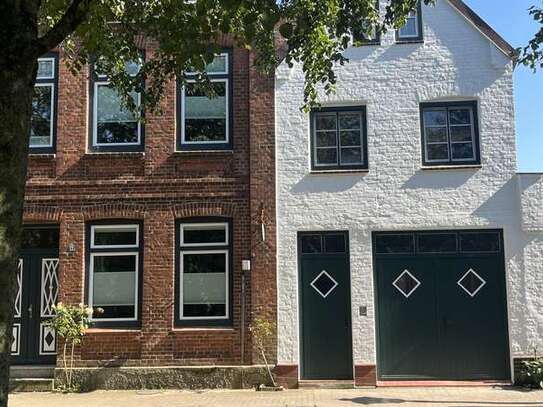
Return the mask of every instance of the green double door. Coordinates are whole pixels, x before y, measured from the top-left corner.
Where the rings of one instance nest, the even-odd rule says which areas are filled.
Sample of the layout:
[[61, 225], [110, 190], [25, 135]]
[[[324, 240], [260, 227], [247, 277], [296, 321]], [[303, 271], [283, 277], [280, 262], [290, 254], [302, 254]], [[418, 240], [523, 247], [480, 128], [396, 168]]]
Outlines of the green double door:
[[[510, 370], [504, 266], [501, 232], [453, 232], [444, 237], [445, 233], [406, 234], [396, 237], [396, 244], [382, 244], [375, 256], [375, 271], [378, 313], [378, 370], [380, 380], [510, 380]], [[376, 235], [373, 239], [390, 239], [392, 235]], [[397, 244], [404, 237], [404, 244]], [[433, 245], [427, 242], [436, 239]], [[413, 242], [411, 250], [408, 240]], [[394, 249], [404, 253], [394, 253]], [[420, 245], [421, 237], [425, 243]]]
[[353, 378], [351, 327], [350, 275], [347, 233], [337, 232], [304, 233], [299, 235], [299, 277], [301, 378], [308, 380], [347, 380]]

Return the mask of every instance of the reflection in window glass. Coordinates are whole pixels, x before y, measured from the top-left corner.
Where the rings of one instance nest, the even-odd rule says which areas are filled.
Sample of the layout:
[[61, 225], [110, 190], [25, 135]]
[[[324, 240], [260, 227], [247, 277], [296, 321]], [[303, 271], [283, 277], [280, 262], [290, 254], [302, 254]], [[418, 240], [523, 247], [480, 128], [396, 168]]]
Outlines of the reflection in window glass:
[[[139, 144], [140, 137], [139, 122], [134, 113], [129, 110], [122, 105], [122, 100], [118, 92], [106, 83], [100, 84], [96, 83], [96, 102], [96, 140], [95, 144], [99, 145], [116, 144]], [[137, 106], [139, 106], [139, 94], [136, 92], [131, 92], [131, 96]]]
[[208, 97], [202, 87], [194, 83], [187, 84], [185, 88], [184, 107], [185, 126], [184, 129], [184, 141], [189, 143], [208, 142], [227, 142], [227, 81], [220, 81], [211, 83], [216, 97]]
[[468, 233], [460, 233], [460, 247], [461, 251], [466, 252], [500, 252], [500, 234], [496, 232], [472, 232]]
[[303, 235], [301, 238], [301, 249], [303, 254], [322, 253], [322, 243], [320, 235]]
[[51, 84], [36, 84], [34, 88], [34, 93], [32, 101], [31, 133], [30, 136], [30, 147], [51, 147], [53, 144], [53, 130], [52, 126], [53, 92], [54, 86]]
[[376, 242], [376, 254], [410, 254], [414, 253], [414, 234], [381, 234], [375, 236]]

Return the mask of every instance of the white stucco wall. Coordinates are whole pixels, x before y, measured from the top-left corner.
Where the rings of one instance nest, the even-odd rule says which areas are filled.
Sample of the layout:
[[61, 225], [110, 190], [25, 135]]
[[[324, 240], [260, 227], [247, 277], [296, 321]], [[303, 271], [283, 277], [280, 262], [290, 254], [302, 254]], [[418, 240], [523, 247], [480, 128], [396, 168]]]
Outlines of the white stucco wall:
[[[524, 232], [521, 227], [521, 212], [516, 169], [512, 63], [446, 1], [439, 1], [436, 7], [423, 7], [424, 44], [395, 44], [393, 31], [382, 37], [381, 45], [348, 49], [349, 64], [338, 68], [337, 94], [321, 98], [323, 105], [367, 105], [369, 173], [320, 174], [310, 173], [309, 136], [309, 116], [299, 111], [303, 101], [303, 75], [298, 66], [290, 69], [283, 63], [276, 72], [277, 200], [278, 223], [278, 364], [299, 364], [297, 261], [297, 231], [348, 230], [350, 235], [352, 295], [353, 354], [354, 364], [372, 364], [376, 363], [371, 231], [464, 228], [504, 228], [506, 257], [512, 354], [517, 355], [530, 353], [532, 346], [543, 341], [543, 234]], [[422, 170], [419, 113], [419, 104], [428, 100], [479, 100], [479, 119], [482, 164], [480, 168], [438, 170]], [[358, 307], [368, 305], [368, 317], [358, 316]]]

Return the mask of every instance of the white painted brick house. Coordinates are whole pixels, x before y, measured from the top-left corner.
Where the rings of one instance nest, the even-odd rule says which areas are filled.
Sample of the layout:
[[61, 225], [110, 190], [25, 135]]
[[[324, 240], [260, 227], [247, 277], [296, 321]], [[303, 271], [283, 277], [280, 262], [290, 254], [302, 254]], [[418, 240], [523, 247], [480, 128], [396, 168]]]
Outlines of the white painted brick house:
[[299, 109], [303, 102], [303, 75], [299, 66], [289, 69], [284, 62], [276, 72], [276, 98], [278, 253], [278, 373], [287, 381], [318, 379], [354, 380], [361, 385], [425, 380], [450, 381], [512, 381], [513, 359], [531, 355], [534, 347], [543, 345], [543, 184], [541, 175], [517, 175], [514, 117], [512, 48], [459, 0], [440, 0], [435, 7], [422, 6], [400, 33], [389, 31], [378, 40], [345, 52], [351, 63], [337, 68], [337, 93], [322, 97], [322, 109], [305, 115]]

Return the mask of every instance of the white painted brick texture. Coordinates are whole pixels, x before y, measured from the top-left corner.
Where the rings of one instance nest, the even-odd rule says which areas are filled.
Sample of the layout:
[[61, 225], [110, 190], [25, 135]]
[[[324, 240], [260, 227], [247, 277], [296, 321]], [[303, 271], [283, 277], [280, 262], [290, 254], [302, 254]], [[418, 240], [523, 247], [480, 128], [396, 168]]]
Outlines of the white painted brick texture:
[[[503, 228], [505, 232], [511, 344], [514, 355], [530, 354], [532, 345], [543, 345], [543, 233], [525, 233], [521, 227], [521, 213], [516, 168], [512, 63], [455, 10], [445, 1], [439, 1], [436, 7], [423, 7], [424, 44], [395, 44], [393, 31], [384, 35], [379, 45], [348, 49], [349, 64], [338, 68], [337, 94], [322, 98], [323, 105], [363, 104], [367, 105], [369, 172], [346, 174], [311, 174], [309, 160], [309, 116], [299, 110], [303, 102], [303, 76], [298, 66], [290, 69], [283, 63], [276, 72], [277, 200], [278, 223], [278, 364], [299, 364], [296, 239], [298, 230], [349, 230], [350, 236], [354, 364], [375, 364], [375, 331], [371, 231], [455, 228]], [[419, 104], [430, 100], [478, 100], [481, 142], [481, 168], [440, 170], [422, 170]], [[358, 307], [368, 305], [368, 317], [358, 316]]]

